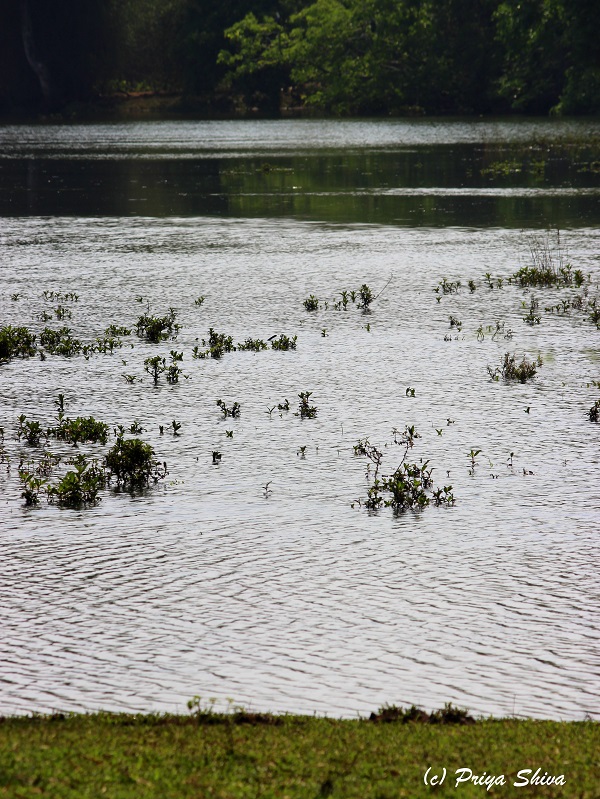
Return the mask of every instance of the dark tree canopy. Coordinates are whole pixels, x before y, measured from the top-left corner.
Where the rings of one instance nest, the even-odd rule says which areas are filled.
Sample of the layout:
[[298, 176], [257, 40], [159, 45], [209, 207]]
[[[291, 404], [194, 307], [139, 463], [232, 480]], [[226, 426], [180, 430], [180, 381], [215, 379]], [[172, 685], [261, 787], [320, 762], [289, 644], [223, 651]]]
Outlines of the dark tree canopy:
[[348, 114], [443, 113], [598, 113], [600, 109], [600, 48], [596, 42], [600, 24], [600, 4], [595, 0], [300, 0], [108, 0], [6, 0], [0, 7], [0, 111], [52, 111], [119, 91], [169, 91], [209, 108], [233, 108], [235, 97], [268, 112], [277, 113], [282, 96], [294, 96], [295, 102], [327, 113]]

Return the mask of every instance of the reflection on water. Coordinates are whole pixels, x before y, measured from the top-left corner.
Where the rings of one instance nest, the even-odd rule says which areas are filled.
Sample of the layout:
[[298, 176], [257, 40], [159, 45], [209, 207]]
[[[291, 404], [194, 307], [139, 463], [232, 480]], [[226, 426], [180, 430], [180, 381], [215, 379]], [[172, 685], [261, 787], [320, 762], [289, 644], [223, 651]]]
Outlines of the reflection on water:
[[240, 217], [291, 216], [304, 219], [426, 226], [457, 225], [519, 227], [541, 226], [568, 227], [595, 225], [600, 221], [598, 123], [558, 123], [366, 122], [263, 122], [247, 123], [161, 123], [33, 128], [16, 126], [0, 129], [0, 213], [7, 215], [57, 215], [181, 216], [212, 215]]
[[[529, 238], [512, 227], [530, 215], [534, 227], [556, 208], [592, 210], [593, 198], [548, 175], [518, 179], [467, 172], [472, 138], [428, 150], [441, 166], [438, 175], [415, 141], [415, 153], [301, 154], [267, 158], [256, 153], [254, 122], [244, 143], [239, 123], [225, 124], [203, 146], [208, 151], [230, 148], [224, 158], [111, 157], [126, 149], [123, 126], [88, 129], [88, 140], [70, 144], [64, 128], [32, 129], [12, 143], [2, 165], [2, 324], [59, 325], [39, 318], [57, 304], [42, 298], [43, 290], [77, 291], [68, 326], [86, 342], [112, 324], [133, 324], [148, 302], [156, 313], [175, 306], [183, 327], [176, 341], [151, 346], [133, 336], [112, 356], [16, 360], [0, 366], [0, 421], [12, 467], [0, 466], [1, 575], [0, 706], [3, 714], [54, 709], [181, 710], [192, 695], [231, 697], [256, 708], [354, 715], [390, 702], [438, 707], [450, 700], [478, 712], [578, 719], [597, 710], [599, 646], [597, 603], [600, 426], [587, 422], [585, 413], [598, 397], [598, 330], [580, 314], [543, 314], [540, 326], [524, 324], [530, 294], [508, 284], [489, 290], [484, 273], [506, 278], [527, 259]], [[106, 492], [97, 509], [23, 508], [16, 466], [33, 451], [14, 437], [19, 413], [51, 425], [57, 393], [64, 392], [69, 416], [91, 415], [114, 426], [141, 420], [145, 438], [169, 464], [169, 479], [140, 498]], [[394, 517], [389, 509], [370, 515], [354, 501], [366, 495], [365, 461], [353, 455], [353, 443], [366, 436], [382, 445], [404, 424], [414, 424], [420, 434], [413, 456], [431, 460], [436, 483], [453, 483], [457, 505]], [[219, 360], [193, 360], [190, 352], [211, 326], [239, 341], [281, 333], [299, 334], [296, 352], [231, 352]], [[491, 383], [487, 371], [507, 350], [543, 356], [544, 364], [533, 383]], [[564, 234], [572, 264], [592, 276], [588, 296], [598, 294], [598, 230], [581, 226]], [[153, 387], [143, 369], [144, 358], [183, 350], [187, 381]], [[369, 315], [333, 309], [334, 295], [367, 282], [377, 294], [393, 276]], [[132, 125], [132, 136], [174, 148], [181, 127]], [[16, 202], [34, 202], [20, 219], [8, 209], [11, 181], [27, 186], [26, 162], [31, 186]], [[168, 185], [198, 181], [197, 196], [177, 201], [174, 190], [156, 188], [168, 171]], [[313, 391], [317, 419], [295, 417], [298, 392]], [[463, 291], [437, 300], [433, 288], [442, 277], [463, 282]], [[73, 156], [102, 133], [105, 160]], [[216, 399], [242, 403], [241, 419], [222, 421]], [[127, 186], [136, 186], [148, 206], [147, 215], [133, 216]], [[55, 167], [67, 177], [44, 196], [41, 174]], [[542, 309], [574, 290], [535, 290]], [[476, 335], [498, 321], [514, 331], [512, 339]], [[310, 315], [301, 303], [311, 292], [331, 303]], [[43, 137], [66, 157], [37, 159]], [[482, 449], [474, 475], [469, 475], [469, 450]], [[395, 225], [366, 224], [402, 212]], [[502, 202], [516, 215], [503, 229]], [[450, 314], [462, 320], [460, 335], [449, 329]], [[167, 434], [173, 418], [182, 423], [180, 437]], [[267, 412], [288, 397], [291, 412]], [[593, 189], [590, 173], [581, 173], [580, 189]], [[293, 195], [298, 175], [305, 178], [304, 195]], [[385, 449], [385, 465], [395, 466], [393, 447]], [[107, 448], [81, 445], [80, 451], [100, 453]], [[291, 128], [298, 143], [307, 127]], [[50, 444], [66, 457], [71, 448]], [[336, 126], [327, 127], [331, 149]], [[213, 449], [224, 457], [213, 466]]]

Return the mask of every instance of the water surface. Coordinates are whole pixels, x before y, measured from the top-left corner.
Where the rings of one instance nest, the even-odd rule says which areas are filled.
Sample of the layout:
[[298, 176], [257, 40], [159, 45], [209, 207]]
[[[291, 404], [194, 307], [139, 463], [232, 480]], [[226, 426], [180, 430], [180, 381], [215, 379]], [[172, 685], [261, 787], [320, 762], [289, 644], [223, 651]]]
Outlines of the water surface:
[[[11, 470], [0, 464], [2, 542], [0, 707], [3, 713], [56, 710], [182, 710], [191, 695], [230, 697], [253, 708], [354, 715], [390, 702], [436, 708], [451, 700], [476, 712], [579, 719], [596, 712], [599, 683], [598, 583], [599, 428], [585, 417], [599, 393], [599, 331], [581, 313], [547, 314], [542, 309], [576, 290], [539, 290], [541, 325], [523, 322], [531, 295], [515, 286], [488, 289], [483, 274], [506, 278], [527, 261], [533, 233], [560, 218], [563, 250], [590, 277], [588, 295], [598, 294], [597, 174], [576, 170], [569, 155], [539, 182], [518, 172], [485, 177], [476, 164], [507, 162], [525, 145], [583, 134], [582, 154], [594, 125], [386, 123], [241, 123], [237, 122], [18, 128], [0, 129], [1, 324], [68, 325], [81, 340], [91, 341], [111, 323], [132, 325], [148, 303], [156, 314], [176, 307], [182, 327], [177, 340], [151, 346], [133, 335], [112, 355], [19, 360], [0, 366], [1, 419]], [[92, 415], [114, 426], [140, 420], [146, 439], [169, 465], [168, 479], [142, 496], [105, 492], [97, 508], [75, 511], [49, 506], [23, 508], [16, 466], [37, 453], [15, 437], [19, 413], [51, 425], [57, 393], [65, 393], [67, 415]], [[388, 508], [371, 515], [355, 501], [366, 496], [365, 461], [352, 453], [355, 441], [366, 436], [383, 447], [386, 470], [398, 463], [390, 429], [414, 424], [420, 436], [411, 457], [430, 459], [436, 484], [453, 484], [457, 505], [395, 516]], [[190, 352], [211, 327], [242, 340], [282, 333], [299, 335], [296, 352], [234, 352], [218, 360], [193, 360]], [[491, 382], [488, 371], [508, 350], [544, 358], [537, 378], [526, 385]], [[142, 367], [146, 356], [183, 350], [186, 381], [154, 387]], [[332, 308], [341, 291], [367, 282], [379, 296], [369, 315]], [[69, 322], [39, 321], [58, 304], [43, 298], [42, 291], [78, 292]], [[311, 391], [319, 415], [304, 420], [295, 415], [300, 391]], [[462, 291], [437, 299], [434, 289], [442, 277], [463, 282]], [[215, 402], [242, 403], [241, 419], [224, 421]], [[302, 302], [312, 292], [330, 307], [309, 315]], [[510, 340], [486, 331], [498, 321], [514, 331]], [[467, 452], [481, 449], [473, 475]], [[463, 321], [460, 333], [448, 326], [450, 314]], [[109, 446], [81, 446], [90, 455], [105, 452]], [[268, 411], [287, 397], [290, 412]], [[172, 419], [181, 421], [181, 436], [168, 432]]]

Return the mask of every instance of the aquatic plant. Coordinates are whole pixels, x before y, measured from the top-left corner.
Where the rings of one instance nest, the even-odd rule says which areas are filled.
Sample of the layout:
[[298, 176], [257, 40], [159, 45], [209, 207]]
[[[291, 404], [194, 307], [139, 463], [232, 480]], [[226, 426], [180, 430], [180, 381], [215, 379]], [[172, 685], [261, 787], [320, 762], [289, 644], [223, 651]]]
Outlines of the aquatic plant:
[[444, 295], [449, 294], [458, 293], [462, 284], [460, 280], [454, 281], [450, 281], [443, 277], [434, 290], [434, 292], [444, 294]]
[[375, 298], [371, 290], [367, 284], [363, 284], [360, 288], [359, 293], [359, 301], [357, 307], [364, 312], [368, 311], [371, 304]]
[[193, 350], [193, 357], [202, 359], [207, 357], [211, 357], [215, 359], [221, 358], [224, 353], [237, 350], [234, 345], [232, 336], [217, 332], [211, 327], [209, 331], [208, 339], [202, 339], [202, 345], [208, 349], [202, 350], [196, 345]]
[[124, 326], [120, 326], [112, 324], [106, 328], [105, 332], [105, 336], [111, 338], [117, 338], [123, 336], [127, 336], [131, 334], [131, 329]]
[[298, 415], [302, 418], [314, 418], [317, 414], [317, 410], [316, 406], [310, 406], [309, 399], [313, 392], [301, 392], [298, 396], [300, 401]]
[[472, 280], [469, 280], [467, 285], [468, 285], [469, 290], [471, 293], [475, 292], [475, 291], [477, 287], [475, 282], [471, 279]]
[[566, 256], [561, 244], [559, 231], [556, 233], [556, 244], [552, 245], [548, 233], [543, 240], [533, 236], [528, 241], [532, 264], [521, 267], [509, 280], [517, 282], [521, 287], [537, 286], [542, 287], [581, 286], [585, 281], [585, 277], [582, 271], [578, 269], [574, 270], [570, 263], [566, 262]]
[[316, 296], [311, 294], [308, 298], [305, 299], [303, 303], [305, 310], [310, 312], [317, 311], [319, 307], [319, 301]]
[[106, 455], [105, 462], [106, 468], [109, 474], [109, 480], [114, 477], [118, 486], [129, 488], [141, 488], [166, 477], [167, 473], [167, 466], [166, 462], [161, 463], [155, 459], [153, 447], [139, 439], [124, 439], [120, 437]]
[[461, 321], [456, 317], [450, 314], [449, 319], [449, 327], [452, 328], [456, 327], [459, 332], [461, 331], [462, 327], [462, 321]]
[[279, 337], [272, 340], [271, 345], [273, 350], [277, 350], [284, 351], [296, 349], [297, 336], [295, 334], [291, 339], [286, 335], [282, 333]]
[[31, 507], [39, 504], [39, 493], [47, 487], [47, 480], [25, 469], [19, 469], [19, 478], [22, 484], [22, 489], [21, 498], [25, 500], [25, 505]]
[[72, 312], [67, 308], [63, 306], [59, 305], [54, 311], [55, 315], [58, 320], [69, 319], [72, 317]]
[[241, 412], [241, 406], [239, 402], [234, 402], [231, 407], [227, 407], [224, 401], [219, 398], [216, 402], [217, 406], [220, 407], [222, 412], [223, 412], [224, 418], [230, 417], [235, 418], [239, 417]]
[[177, 420], [172, 420], [171, 426], [172, 426], [174, 436], [178, 436], [179, 435], [179, 431], [182, 427], [182, 423], [175, 421]]
[[153, 316], [148, 313], [141, 314], [136, 323], [137, 336], [144, 338], [149, 342], [156, 343], [168, 338], [175, 338], [181, 326], [175, 322], [176, 316], [176, 311], [172, 307], [164, 317]]
[[152, 376], [155, 387], [158, 383], [160, 375], [167, 369], [165, 357], [155, 356], [149, 358], [145, 359], [144, 364], [145, 371]]
[[36, 336], [25, 327], [13, 327], [9, 325], [0, 328], [0, 363], [8, 361], [13, 358], [19, 357], [23, 358], [32, 357], [36, 352], [35, 342]]
[[257, 339], [247, 338], [244, 343], [237, 343], [237, 349], [241, 351], [259, 351], [264, 350], [268, 348], [267, 343], [261, 339]]
[[38, 421], [27, 421], [26, 415], [22, 414], [18, 417], [19, 425], [17, 432], [17, 438], [19, 439], [24, 438], [28, 445], [36, 447], [39, 446], [42, 436], [47, 437], [47, 434]]
[[528, 314], [524, 317], [524, 321], [528, 324], [532, 326], [540, 323], [540, 317], [536, 313], [539, 307], [539, 303], [533, 295], [531, 298], [529, 310]]
[[205, 295], [201, 295], [194, 301], [194, 305], [200, 307], [204, 302], [206, 298]]
[[183, 370], [177, 365], [183, 358], [183, 352], [178, 353], [177, 351], [172, 350], [170, 353], [171, 363], [167, 369], [166, 380], [171, 384], [177, 383], [181, 374], [183, 374]]
[[280, 411], [289, 411], [290, 407], [289, 399], [285, 399], [283, 403], [279, 403], [277, 407]]
[[75, 467], [66, 473], [56, 486], [47, 486], [48, 501], [64, 507], [75, 509], [86, 506], [92, 506], [98, 503], [98, 493], [106, 484], [106, 477], [102, 465], [97, 459], [89, 460], [84, 455], [80, 454], [68, 462]]
[[471, 465], [470, 470], [470, 474], [473, 475], [475, 470], [476, 464], [477, 466], [476, 459], [477, 455], [481, 453], [480, 449], [475, 450], [471, 449], [467, 455], [470, 460]]
[[[367, 498], [364, 504], [370, 510], [377, 510], [380, 506], [391, 507], [396, 513], [409, 509], [421, 509], [430, 504], [432, 497], [436, 505], [452, 505], [455, 501], [451, 485], [433, 490], [432, 471], [427, 460], [409, 464], [406, 460], [409, 450], [413, 448], [416, 439], [420, 437], [413, 426], [406, 426], [403, 431], [393, 428], [393, 443], [404, 449], [400, 463], [392, 473], [380, 478], [379, 474], [383, 459], [383, 451], [366, 439], [360, 440], [354, 447], [354, 454], [365, 455], [375, 467], [372, 482], [367, 491]], [[370, 476], [370, 468], [367, 469], [367, 480]]]
[[599, 422], [600, 406], [600, 400], [599, 398], [590, 409], [588, 415], [591, 422]]
[[96, 420], [91, 416], [87, 417], [78, 417], [74, 419], [64, 418], [59, 418], [59, 424], [54, 427], [48, 428], [47, 435], [73, 444], [77, 444], [81, 442], [88, 442], [105, 444], [108, 440], [109, 427], [106, 423]]
[[501, 377], [505, 380], [512, 380], [524, 383], [535, 376], [539, 367], [543, 364], [541, 356], [532, 361], [524, 355], [521, 362], [517, 362], [515, 354], [505, 353], [503, 360], [500, 366], [494, 369], [489, 366], [487, 368], [491, 378], [496, 381]]
[[67, 327], [63, 327], [58, 330], [53, 330], [47, 327], [40, 333], [40, 345], [44, 347], [50, 354], [59, 355], [66, 357], [70, 357], [80, 353], [82, 349], [82, 345], [79, 340], [71, 336], [71, 330]]

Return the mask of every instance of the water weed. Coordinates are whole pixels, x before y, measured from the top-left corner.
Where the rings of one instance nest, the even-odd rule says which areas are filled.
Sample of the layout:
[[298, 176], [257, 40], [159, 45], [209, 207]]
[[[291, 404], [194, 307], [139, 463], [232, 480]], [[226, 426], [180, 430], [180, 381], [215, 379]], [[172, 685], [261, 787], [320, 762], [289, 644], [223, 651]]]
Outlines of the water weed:
[[155, 386], [158, 385], [160, 375], [167, 370], [166, 358], [159, 356], [153, 356], [144, 360], [144, 369], [152, 378]]
[[55, 355], [61, 355], [65, 357], [69, 357], [78, 354], [82, 351], [82, 345], [79, 340], [71, 336], [71, 329], [65, 326], [56, 331], [47, 327], [40, 333], [40, 345], [44, 347], [48, 353]]
[[562, 247], [559, 231], [556, 232], [556, 244], [551, 243], [550, 234], [546, 234], [544, 240], [536, 236], [531, 236], [528, 243], [531, 259], [531, 264], [522, 267], [512, 275], [511, 280], [517, 283], [522, 287], [530, 287], [534, 286], [543, 287], [581, 286], [586, 280], [581, 270], [573, 268], [566, 260], [566, 254]]
[[180, 327], [176, 322], [176, 311], [172, 307], [164, 317], [153, 316], [148, 313], [141, 314], [136, 323], [136, 331], [138, 336], [151, 343], [157, 343], [163, 340], [176, 337]]
[[11, 325], [0, 328], [0, 363], [5, 362], [17, 357], [24, 358], [32, 357], [36, 352], [35, 341], [37, 336], [24, 327], [12, 327]]
[[317, 410], [316, 406], [310, 405], [309, 399], [313, 392], [301, 392], [298, 396], [300, 401], [299, 406], [298, 415], [302, 418], [314, 418], [317, 414]]
[[317, 297], [311, 294], [309, 297], [304, 300], [303, 304], [306, 311], [311, 312], [317, 311], [319, 307], [319, 301]]
[[590, 409], [588, 413], [588, 417], [591, 422], [599, 422], [600, 406], [600, 400], [599, 398]]
[[540, 323], [540, 317], [536, 313], [539, 307], [539, 302], [532, 295], [528, 314], [524, 317], [524, 321], [531, 326], [533, 326]]
[[106, 486], [106, 478], [103, 467], [97, 459], [88, 460], [84, 455], [79, 455], [68, 462], [75, 467], [66, 473], [57, 485], [47, 487], [48, 501], [67, 508], [77, 509], [83, 507], [89, 507], [97, 504], [99, 491]]
[[219, 398], [216, 402], [217, 405], [221, 410], [223, 414], [224, 418], [239, 418], [241, 411], [241, 406], [239, 402], [234, 402], [232, 406], [228, 407], [226, 406], [225, 402], [220, 399]]
[[297, 335], [295, 335], [291, 338], [286, 335], [282, 333], [279, 337], [272, 340], [271, 345], [273, 350], [285, 351], [290, 350], [296, 350]]
[[524, 383], [535, 376], [538, 368], [542, 366], [543, 362], [540, 355], [536, 360], [531, 360], [524, 355], [521, 361], [518, 363], [515, 354], [505, 353], [503, 360], [500, 366], [493, 369], [489, 366], [487, 368], [491, 378], [497, 381], [501, 376], [503, 380], [512, 381], [517, 381]]
[[109, 477], [109, 481], [114, 478], [117, 486], [131, 489], [142, 488], [165, 478], [168, 472], [166, 462], [161, 463], [155, 459], [153, 448], [138, 438], [128, 439], [118, 438], [115, 444], [106, 455], [105, 462]]
[[267, 343], [261, 339], [257, 339], [247, 338], [244, 343], [237, 343], [237, 349], [241, 351], [256, 351], [256, 352], [267, 349]]

